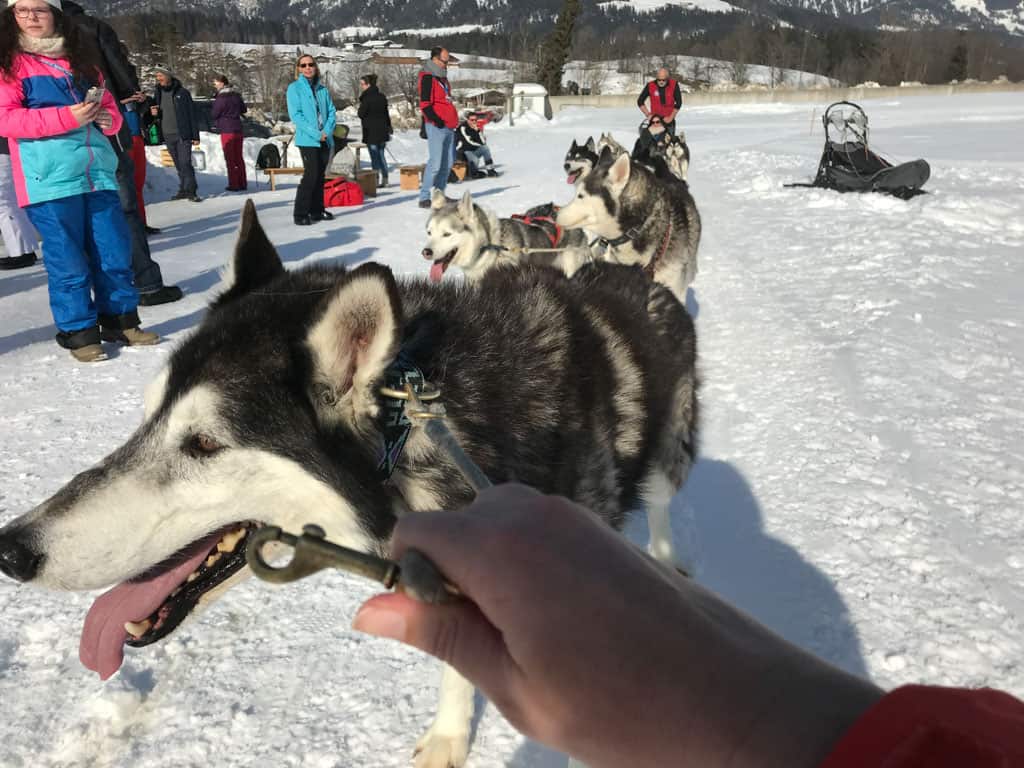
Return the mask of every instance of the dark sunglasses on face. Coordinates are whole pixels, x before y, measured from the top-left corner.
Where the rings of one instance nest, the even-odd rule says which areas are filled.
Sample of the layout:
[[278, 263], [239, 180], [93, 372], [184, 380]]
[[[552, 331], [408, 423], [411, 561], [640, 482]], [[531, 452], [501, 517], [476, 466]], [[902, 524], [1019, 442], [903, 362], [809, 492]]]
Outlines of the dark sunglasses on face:
[[299, 68], [315, 68], [318, 66], [314, 63], [310, 62], [299, 63]]
[[656, 81], [657, 83], [662, 84], [666, 83], [668, 81], [665, 79], [660, 78], [656, 79]]

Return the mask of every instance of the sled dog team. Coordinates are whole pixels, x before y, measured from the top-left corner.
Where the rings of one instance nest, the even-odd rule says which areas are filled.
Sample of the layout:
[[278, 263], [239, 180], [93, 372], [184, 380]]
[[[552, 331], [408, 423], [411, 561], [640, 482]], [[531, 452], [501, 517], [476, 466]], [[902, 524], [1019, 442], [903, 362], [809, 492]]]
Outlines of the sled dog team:
[[[66, 590], [110, 589], [95, 600], [85, 619], [79, 650], [81, 662], [106, 680], [122, 666], [125, 648], [154, 644], [249, 575], [244, 553], [250, 531], [269, 524], [294, 532], [313, 522], [338, 544], [385, 556], [395, 519], [409, 513], [465, 506], [475, 495], [446, 455], [415, 427], [396, 450], [392, 429], [396, 404], [382, 388], [425, 379], [442, 393], [428, 408], [441, 414], [463, 449], [494, 483], [513, 480], [581, 502], [616, 529], [639, 506], [648, 512], [652, 555], [676, 563], [668, 508], [695, 460], [698, 423], [696, 332], [683, 300], [695, 273], [701, 222], [687, 184], [665, 164], [639, 165], [610, 137], [571, 146], [564, 167], [576, 195], [565, 207], [542, 206], [524, 218], [500, 219], [465, 197], [456, 202], [435, 193], [428, 230], [431, 281], [395, 276], [383, 265], [312, 265], [288, 272], [262, 228], [251, 200], [244, 205], [238, 241], [219, 293], [198, 328], [176, 349], [146, 392], [143, 422], [121, 447], [0, 531], [0, 570], [15, 580]], [[416, 768], [459, 768], [468, 757], [474, 687], [451, 668], [445, 668], [436, 718], [416, 747]], [[466, 282], [440, 280], [452, 263], [465, 271]]]

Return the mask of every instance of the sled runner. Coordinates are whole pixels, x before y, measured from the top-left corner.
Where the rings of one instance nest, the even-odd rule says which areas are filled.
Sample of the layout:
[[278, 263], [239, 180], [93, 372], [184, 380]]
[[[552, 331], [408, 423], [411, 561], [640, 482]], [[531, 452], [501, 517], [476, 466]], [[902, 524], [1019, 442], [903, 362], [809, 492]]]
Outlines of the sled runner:
[[920, 159], [895, 166], [868, 148], [868, 117], [860, 106], [851, 102], [841, 101], [830, 105], [823, 116], [826, 138], [823, 152], [815, 179], [812, 183], [789, 183], [786, 187], [821, 187], [844, 192], [882, 192], [905, 200], [924, 192], [921, 188], [930, 176], [930, 168], [926, 160]]

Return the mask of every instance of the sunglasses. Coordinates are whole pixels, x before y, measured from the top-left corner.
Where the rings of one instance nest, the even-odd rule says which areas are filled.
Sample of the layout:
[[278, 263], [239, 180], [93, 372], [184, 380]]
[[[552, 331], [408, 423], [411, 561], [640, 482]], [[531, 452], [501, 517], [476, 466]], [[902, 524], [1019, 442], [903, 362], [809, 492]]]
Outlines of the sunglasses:
[[656, 79], [657, 84], [658, 83], [666, 83], [667, 81], [668, 80], [661, 78]]
[[318, 66], [314, 63], [307, 62], [305, 63], [300, 63], [299, 66], [301, 68], [315, 68]]

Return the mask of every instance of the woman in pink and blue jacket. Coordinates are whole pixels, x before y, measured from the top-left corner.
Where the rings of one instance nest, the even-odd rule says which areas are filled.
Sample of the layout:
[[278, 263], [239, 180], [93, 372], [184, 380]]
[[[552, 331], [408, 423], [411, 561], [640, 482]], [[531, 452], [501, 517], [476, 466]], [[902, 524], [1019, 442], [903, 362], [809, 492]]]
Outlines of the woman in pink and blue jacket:
[[60, 0], [10, 0], [0, 16], [0, 134], [9, 138], [17, 199], [42, 237], [44, 262], [48, 275], [50, 306], [58, 332], [56, 341], [82, 363], [105, 359], [100, 339], [133, 345], [155, 344], [159, 336], [139, 329], [138, 295], [133, 283], [129, 232], [120, 206], [116, 176], [117, 157], [105, 135], [117, 134], [123, 119], [112, 95], [104, 91], [100, 102], [86, 102], [88, 88], [102, 85], [98, 53], [63, 15]]

